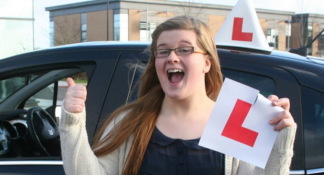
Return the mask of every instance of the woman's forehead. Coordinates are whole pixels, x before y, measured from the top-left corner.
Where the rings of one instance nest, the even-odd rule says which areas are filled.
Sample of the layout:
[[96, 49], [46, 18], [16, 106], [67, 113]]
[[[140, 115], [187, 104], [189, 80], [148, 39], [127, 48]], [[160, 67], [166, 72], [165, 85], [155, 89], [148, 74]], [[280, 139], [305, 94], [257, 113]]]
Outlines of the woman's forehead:
[[168, 31], [163, 31], [160, 35], [157, 40], [157, 47], [164, 46], [168, 46], [177, 45], [181, 44], [196, 45], [197, 37], [196, 33], [194, 31], [190, 30], [172, 30]]

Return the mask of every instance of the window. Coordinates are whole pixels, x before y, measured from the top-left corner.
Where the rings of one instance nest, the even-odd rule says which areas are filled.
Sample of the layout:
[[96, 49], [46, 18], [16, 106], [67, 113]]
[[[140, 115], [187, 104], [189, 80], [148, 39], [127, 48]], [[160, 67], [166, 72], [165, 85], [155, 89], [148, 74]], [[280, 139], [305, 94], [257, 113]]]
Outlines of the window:
[[138, 97], [138, 82], [140, 78], [144, 71], [145, 67], [147, 63], [146, 63], [141, 62], [134, 65], [132, 65], [128, 76], [129, 84], [129, 92], [127, 98], [127, 102], [131, 102], [137, 99]]
[[[303, 45], [304, 46], [305, 46], [310, 42], [313, 40], [313, 27], [309, 25], [308, 26], [308, 31], [306, 40]], [[314, 45], [309, 45], [307, 48], [307, 55], [312, 55], [312, 46]]]
[[140, 22], [140, 41], [148, 41], [149, 35], [148, 37], [147, 27], [145, 26], [147, 26], [146, 22]]
[[45, 109], [53, 105], [54, 93], [54, 84], [50, 84], [50, 85], [44, 88], [38, 92], [34, 95], [32, 96], [27, 100], [25, 105], [24, 108], [25, 109], [27, 110], [33, 107], [39, 106], [40, 107], [44, 109]]
[[86, 42], [87, 40], [87, 32], [82, 31], [82, 42]]
[[81, 40], [82, 42], [86, 42], [87, 40], [87, 15], [86, 13], [82, 13], [81, 16], [81, 31], [82, 35], [81, 36]]
[[269, 44], [269, 46], [274, 47], [276, 49], [278, 49], [278, 30], [276, 29], [268, 29], [267, 32], [267, 40]]
[[239, 72], [240, 71], [226, 70], [224, 69], [223, 71], [224, 77], [227, 77], [236, 81], [254, 88], [260, 91], [260, 95], [261, 94], [266, 97], [267, 97], [270, 95], [275, 93], [275, 83], [272, 79], [267, 77], [249, 73]]
[[[61, 152], [60, 148], [59, 139], [58, 126], [54, 123], [60, 120], [62, 102], [65, 96], [67, 89], [66, 77], [71, 77], [79, 84], [87, 85], [87, 75], [83, 70], [77, 68], [63, 69], [42, 72], [36, 72], [12, 77], [4, 80], [0, 80], [0, 92], [1, 99], [0, 106], [6, 110], [0, 112], [0, 161], [11, 159], [20, 160], [51, 160], [59, 160]], [[46, 136], [48, 132], [52, 136]]]
[[38, 73], [36, 74], [29, 74], [21, 76], [14, 77], [0, 81], [0, 103], [11, 96], [12, 95], [23, 87], [34, 81], [37, 78], [43, 74], [44, 73]]
[[302, 106], [303, 110], [302, 110], [304, 126], [305, 151], [306, 168], [309, 169], [324, 168], [324, 94], [314, 90], [302, 86]]
[[15, 77], [0, 81], [0, 103], [4, 100], [9, 97], [15, 92], [24, 86], [26, 82], [26, 77], [20, 76], [22, 77]]
[[290, 23], [292, 22], [288, 21], [287, 22], [285, 30], [287, 31], [285, 31], [286, 39], [286, 50], [288, 51], [290, 49], [290, 45], [291, 31], [291, 24]]
[[140, 41], [151, 41], [152, 39], [151, 40], [151, 35], [154, 31], [157, 25], [157, 23], [152, 22], [147, 24], [146, 22], [140, 22]]
[[318, 39], [318, 56], [320, 57], [324, 57], [324, 33], [322, 33]]
[[54, 26], [54, 22], [52, 21], [51, 20], [49, 24], [49, 28], [50, 42], [50, 47], [53, 47], [54, 45], [54, 30], [55, 32], [54, 28], [55, 30]]
[[128, 14], [114, 14], [114, 40], [117, 41], [128, 41]]
[[[57, 86], [55, 89], [55, 84], [53, 83], [45, 87], [29, 98], [23, 108], [27, 110], [33, 107], [40, 107], [44, 109], [54, 106], [55, 110], [55, 117], [60, 120], [61, 110], [61, 106], [67, 90], [67, 84], [65, 80], [66, 79], [62, 79], [58, 81], [57, 82]], [[77, 74], [68, 77], [72, 77], [75, 81], [75, 82], [80, 84], [87, 85], [87, 80], [88, 80], [86, 75], [84, 72]], [[56, 106], [53, 105], [53, 103], [56, 103]], [[56, 93], [58, 95], [55, 97]], [[57, 99], [54, 101], [52, 100]]]

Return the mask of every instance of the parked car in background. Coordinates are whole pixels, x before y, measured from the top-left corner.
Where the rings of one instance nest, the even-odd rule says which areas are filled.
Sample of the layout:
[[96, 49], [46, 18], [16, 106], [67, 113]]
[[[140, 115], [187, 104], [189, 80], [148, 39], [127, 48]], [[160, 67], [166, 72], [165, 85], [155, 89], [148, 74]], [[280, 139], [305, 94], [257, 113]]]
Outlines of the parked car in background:
[[[81, 79], [86, 81], [88, 92], [86, 104], [86, 111], [87, 115], [86, 126], [90, 144], [94, 135], [113, 110], [136, 99], [136, 84], [148, 59], [148, 49], [149, 43], [135, 42], [89, 42], [69, 45], [31, 52], [0, 60], [0, 174], [64, 174], [60, 149], [56, 122], [60, 119], [57, 111], [66, 91], [65, 78], [72, 77]], [[285, 52], [273, 51], [266, 53], [255, 50], [239, 48], [224, 48], [218, 47], [218, 52], [224, 76], [248, 85], [257, 89], [265, 96], [275, 94], [281, 97], [288, 97], [291, 102], [291, 112], [298, 126], [291, 169], [291, 174], [324, 174], [324, 62], [320, 59], [315, 59]], [[130, 91], [134, 88], [135, 92]]]

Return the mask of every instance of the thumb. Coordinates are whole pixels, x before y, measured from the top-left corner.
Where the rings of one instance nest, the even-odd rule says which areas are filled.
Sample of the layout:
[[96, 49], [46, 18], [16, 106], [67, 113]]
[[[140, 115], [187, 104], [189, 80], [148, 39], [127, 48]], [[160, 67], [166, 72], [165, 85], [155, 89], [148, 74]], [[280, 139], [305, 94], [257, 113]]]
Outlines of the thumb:
[[75, 83], [73, 79], [71, 78], [67, 78], [66, 80], [68, 84], [68, 88], [69, 87], [75, 86]]

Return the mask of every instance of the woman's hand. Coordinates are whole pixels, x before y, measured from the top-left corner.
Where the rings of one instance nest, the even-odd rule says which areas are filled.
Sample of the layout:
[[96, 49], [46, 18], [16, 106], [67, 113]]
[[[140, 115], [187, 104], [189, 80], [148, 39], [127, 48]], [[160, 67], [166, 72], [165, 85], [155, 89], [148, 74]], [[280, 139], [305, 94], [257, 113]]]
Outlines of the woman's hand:
[[74, 113], [78, 113], [82, 112], [85, 106], [85, 102], [87, 94], [87, 91], [85, 86], [81, 85], [75, 85], [75, 83], [73, 79], [71, 78], [67, 78], [66, 80], [68, 84], [68, 88], [65, 96], [64, 103], [64, 107], [67, 112]]
[[270, 95], [268, 98], [272, 103], [274, 106], [280, 106], [285, 110], [279, 113], [278, 113], [276, 117], [270, 120], [270, 124], [273, 125], [274, 125], [274, 130], [278, 131], [286, 127], [291, 127], [296, 126], [296, 124], [290, 112], [289, 113], [290, 106], [290, 102], [288, 98], [283, 98], [279, 99], [276, 95]]

